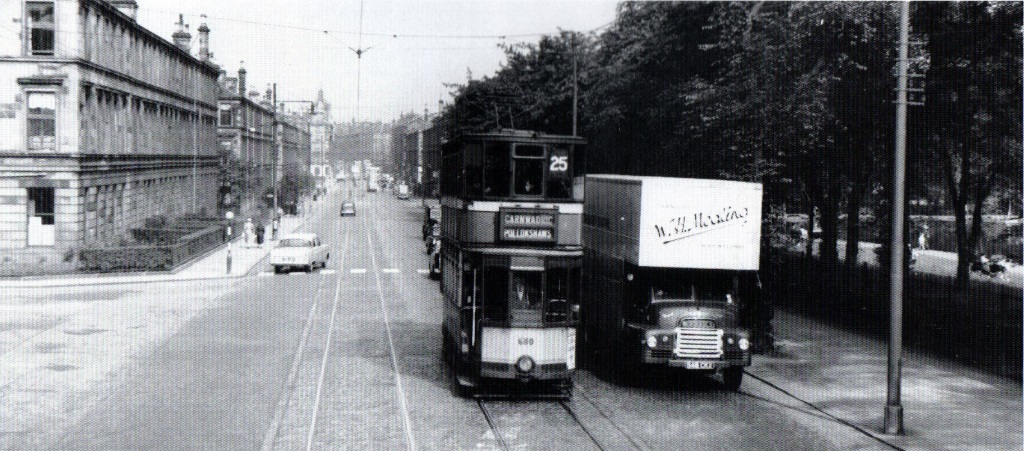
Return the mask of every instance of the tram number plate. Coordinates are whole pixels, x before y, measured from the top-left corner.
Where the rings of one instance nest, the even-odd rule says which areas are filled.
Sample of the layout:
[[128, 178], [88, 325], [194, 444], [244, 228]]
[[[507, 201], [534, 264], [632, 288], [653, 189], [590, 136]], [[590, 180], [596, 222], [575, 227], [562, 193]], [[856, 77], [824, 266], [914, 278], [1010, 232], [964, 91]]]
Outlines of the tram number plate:
[[715, 362], [693, 361], [684, 361], [684, 369], [701, 370], [710, 370], [715, 368]]
[[518, 337], [517, 341], [518, 345], [523, 346], [532, 346], [534, 343], [534, 338], [530, 337]]

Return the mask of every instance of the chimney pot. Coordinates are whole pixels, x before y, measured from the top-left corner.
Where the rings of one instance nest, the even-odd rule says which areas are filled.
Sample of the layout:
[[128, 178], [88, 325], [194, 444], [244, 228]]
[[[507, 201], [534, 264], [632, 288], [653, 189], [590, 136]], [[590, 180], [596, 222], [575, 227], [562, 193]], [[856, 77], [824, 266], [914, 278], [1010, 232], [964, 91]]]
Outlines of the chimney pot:
[[179, 21], [177, 24], [179, 28], [172, 36], [174, 44], [186, 52], [190, 52], [190, 47], [191, 35], [188, 31], [188, 25], [184, 23], [183, 14], [179, 14]]
[[213, 58], [209, 50], [209, 34], [210, 30], [206, 23], [206, 15], [202, 14], [202, 23], [198, 29], [199, 59], [203, 61], [208, 61]]
[[[239, 68], [238, 75], [238, 94], [243, 97], [246, 95], [246, 71], [243, 66]], [[244, 64], [244, 60], [240, 64]]]

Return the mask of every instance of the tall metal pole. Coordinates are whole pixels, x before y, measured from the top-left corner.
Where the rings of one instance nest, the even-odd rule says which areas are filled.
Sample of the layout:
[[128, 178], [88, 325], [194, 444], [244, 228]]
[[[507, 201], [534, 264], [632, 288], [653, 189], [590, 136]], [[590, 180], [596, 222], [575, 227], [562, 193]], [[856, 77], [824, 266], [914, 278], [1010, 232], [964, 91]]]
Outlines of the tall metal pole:
[[573, 106], [572, 129], [572, 135], [577, 136], [578, 93], [578, 69], [577, 52], [575, 40], [575, 35], [573, 35]]
[[909, 37], [909, 1], [902, 1], [901, 5], [900, 24], [899, 75], [898, 81], [895, 153], [893, 168], [892, 223], [892, 234], [890, 268], [890, 340], [888, 352], [888, 387], [884, 421], [885, 434], [903, 434], [903, 408], [901, 404], [901, 376], [903, 345], [902, 340], [904, 256], [904, 214], [906, 158], [907, 76], [909, 65], [908, 57]]
[[273, 194], [273, 207], [272, 218], [276, 219], [279, 206], [278, 203], [278, 171], [279, 159], [281, 155], [280, 148], [280, 144], [278, 140], [277, 102], [277, 85], [273, 82], [273, 92], [272, 96], [273, 100], [272, 104], [274, 109], [273, 114], [273, 139], [274, 151], [272, 192]]
[[193, 147], [192, 170], [192, 213], [197, 213], [197, 182], [198, 172], [197, 168], [198, 148], [198, 134], [197, 129], [200, 116], [198, 105], [198, 69], [193, 72], [193, 111], [194, 115], [193, 122]]

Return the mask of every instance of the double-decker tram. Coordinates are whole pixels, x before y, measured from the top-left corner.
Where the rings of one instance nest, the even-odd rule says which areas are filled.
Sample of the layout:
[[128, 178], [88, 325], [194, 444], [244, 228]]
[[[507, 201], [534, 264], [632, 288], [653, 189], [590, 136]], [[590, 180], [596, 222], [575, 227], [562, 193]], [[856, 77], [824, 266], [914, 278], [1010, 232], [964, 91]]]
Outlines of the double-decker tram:
[[572, 392], [572, 376], [576, 367], [576, 329], [579, 319], [582, 255], [582, 192], [574, 197], [574, 182], [581, 174], [584, 140], [578, 137], [549, 135], [530, 131], [504, 130], [499, 132], [461, 135], [442, 146], [442, 285], [444, 318], [442, 329], [444, 358], [453, 367], [453, 389], [458, 396], [524, 395], [570, 397]]

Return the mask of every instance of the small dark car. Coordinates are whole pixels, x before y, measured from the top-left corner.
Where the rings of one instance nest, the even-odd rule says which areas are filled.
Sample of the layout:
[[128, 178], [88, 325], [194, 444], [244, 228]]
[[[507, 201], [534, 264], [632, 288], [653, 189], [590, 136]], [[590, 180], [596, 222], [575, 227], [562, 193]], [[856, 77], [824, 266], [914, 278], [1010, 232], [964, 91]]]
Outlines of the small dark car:
[[352, 201], [346, 201], [342, 203], [340, 215], [343, 216], [356, 216], [355, 203]]

